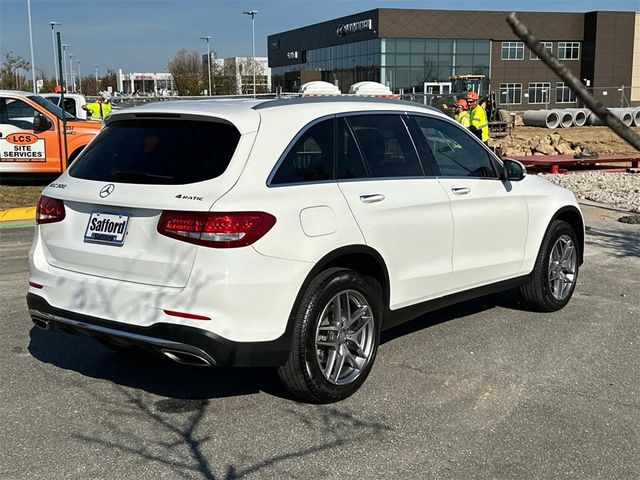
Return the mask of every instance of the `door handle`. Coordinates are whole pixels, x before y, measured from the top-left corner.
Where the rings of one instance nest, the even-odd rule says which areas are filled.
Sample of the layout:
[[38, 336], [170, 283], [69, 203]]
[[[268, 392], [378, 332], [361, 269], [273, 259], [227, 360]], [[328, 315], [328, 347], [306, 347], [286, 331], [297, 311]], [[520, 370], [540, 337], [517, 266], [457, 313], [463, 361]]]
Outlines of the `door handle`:
[[360, 200], [364, 203], [375, 203], [383, 201], [385, 198], [384, 194], [376, 193], [374, 194], [361, 194], [360, 196]]
[[455, 186], [451, 188], [451, 190], [454, 195], [466, 195], [470, 193], [471, 189], [467, 187]]

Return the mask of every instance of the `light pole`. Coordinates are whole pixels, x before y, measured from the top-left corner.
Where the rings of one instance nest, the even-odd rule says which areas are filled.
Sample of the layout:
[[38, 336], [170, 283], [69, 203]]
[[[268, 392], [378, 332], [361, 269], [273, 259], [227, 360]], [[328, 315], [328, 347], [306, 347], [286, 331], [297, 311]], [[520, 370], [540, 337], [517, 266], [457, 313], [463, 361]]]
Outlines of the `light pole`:
[[251, 16], [252, 24], [252, 50], [253, 72], [253, 95], [255, 98], [256, 92], [256, 79], [255, 44], [255, 34], [254, 25], [255, 15], [259, 12], [255, 10], [251, 10], [249, 11], [244, 11], [243, 14]]
[[211, 68], [211, 61], [210, 46], [209, 42], [211, 38], [211, 37], [207, 35], [205, 36], [201, 36], [200, 39], [202, 39], [206, 41], [207, 47], [207, 54], [208, 76], [208, 95], [211, 96], [212, 94]]
[[77, 61], [78, 81], [78, 93], [82, 94], [82, 80], [80, 68], [81, 60], [78, 59]]
[[97, 94], [99, 90], [98, 77], [98, 69], [99, 65], [96, 64], [95, 67], [95, 74], [96, 90], [96, 94]]
[[76, 88], [75, 82], [75, 78], [73, 68], [73, 59], [74, 55], [70, 53], [69, 54], [69, 65], [70, 71], [69, 71], [71, 87], [71, 90], [75, 92]]
[[30, 45], [31, 61], [31, 65], [33, 88], [33, 92], [37, 94], [37, 88], [36, 84], [35, 71], [34, 52], [33, 47], [32, 28], [31, 13], [31, 0], [27, 0], [28, 14], [29, 29]]
[[68, 77], [67, 66], [66, 49], [72, 45], [66, 44], [62, 44], [63, 55], [62, 56], [62, 66], [63, 70], [62, 74], [64, 81], [65, 86], [68, 90]]
[[49, 22], [50, 28], [51, 26], [52, 39], [53, 49], [54, 61], [54, 65], [55, 77], [56, 85], [59, 85], [59, 75], [57, 63], [57, 51], [55, 39], [55, 26], [60, 26], [62, 22], [58, 22], [52, 21], [53, 22]]

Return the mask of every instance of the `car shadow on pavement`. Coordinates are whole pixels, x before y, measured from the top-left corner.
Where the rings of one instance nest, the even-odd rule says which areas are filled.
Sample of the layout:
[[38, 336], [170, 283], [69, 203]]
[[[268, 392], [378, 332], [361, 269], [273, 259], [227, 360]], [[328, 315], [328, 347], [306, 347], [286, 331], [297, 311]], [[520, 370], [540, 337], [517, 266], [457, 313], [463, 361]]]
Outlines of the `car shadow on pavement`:
[[[180, 365], [162, 357], [142, 352], [118, 352], [110, 350], [93, 339], [54, 331], [44, 331], [34, 327], [30, 332], [29, 351], [34, 358], [62, 369], [75, 371], [84, 376], [106, 380], [118, 385], [139, 389], [171, 399], [184, 400], [174, 404], [175, 408], [183, 408], [184, 402], [254, 394], [262, 392], [281, 398], [292, 399], [291, 395], [280, 385], [275, 369], [263, 368], [211, 368]], [[521, 310], [517, 289], [492, 295], [468, 301], [427, 314], [382, 333], [381, 343], [451, 320], [472, 315], [497, 306]]]
[[518, 288], [510, 290], [485, 296], [470, 300], [448, 307], [437, 310], [420, 316], [415, 319], [385, 331], [381, 335], [381, 344], [385, 343], [420, 330], [453, 320], [472, 315], [497, 307], [501, 307], [515, 310], [530, 311], [522, 302]]
[[85, 376], [107, 380], [119, 385], [140, 389], [155, 394], [170, 398], [190, 400], [209, 399], [254, 394], [262, 391], [279, 397], [290, 398], [288, 394], [280, 385], [273, 369], [259, 368], [211, 368], [180, 365], [160, 356], [137, 351], [123, 352], [112, 351], [91, 338], [71, 335], [55, 331], [44, 331], [34, 327], [30, 332], [29, 351], [34, 358], [62, 369], [75, 371]]

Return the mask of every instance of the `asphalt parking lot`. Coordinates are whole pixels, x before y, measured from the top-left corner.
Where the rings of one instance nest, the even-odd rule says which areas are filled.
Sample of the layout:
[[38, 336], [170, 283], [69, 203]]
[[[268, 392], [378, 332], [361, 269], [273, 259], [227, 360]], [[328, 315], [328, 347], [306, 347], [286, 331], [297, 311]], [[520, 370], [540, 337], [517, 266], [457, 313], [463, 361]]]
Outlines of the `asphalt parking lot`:
[[588, 228], [586, 262], [581, 271], [576, 293], [567, 308], [551, 315], [522, 311], [515, 292], [491, 296], [442, 310], [385, 333], [372, 374], [358, 393], [341, 403], [323, 406], [296, 403], [287, 397], [271, 373], [259, 370], [201, 369], [175, 365], [164, 359], [113, 353], [91, 339], [38, 330], [30, 323], [25, 300], [28, 275], [26, 256], [33, 233], [32, 228], [0, 229], [0, 316], [3, 340], [0, 344], [0, 479], [90, 479], [371, 478], [523, 478], [640, 478], [640, 226], [617, 223], [620, 211], [584, 206]]

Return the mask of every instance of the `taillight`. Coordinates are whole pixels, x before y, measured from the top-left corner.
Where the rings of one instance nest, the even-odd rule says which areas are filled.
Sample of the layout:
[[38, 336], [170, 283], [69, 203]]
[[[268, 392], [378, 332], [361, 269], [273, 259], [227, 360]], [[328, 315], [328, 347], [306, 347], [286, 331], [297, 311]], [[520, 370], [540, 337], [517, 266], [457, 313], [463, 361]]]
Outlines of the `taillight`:
[[203, 212], [164, 211], [160, 218], [157, 229], [160, 234], [173, 238], [195, 244], [216, 248], [232, 248], [250, 245], [266, 234], [276, 222], [276, 218], [272, 215], [264, 212], [235, 212], [225, 213]]
[[49, 197], [42, 195], [39, 200], [36, 213], [36, 223], [39, 224], [52, 223], [62, 221], [65, 217], [65, 208], [62, 200]]

